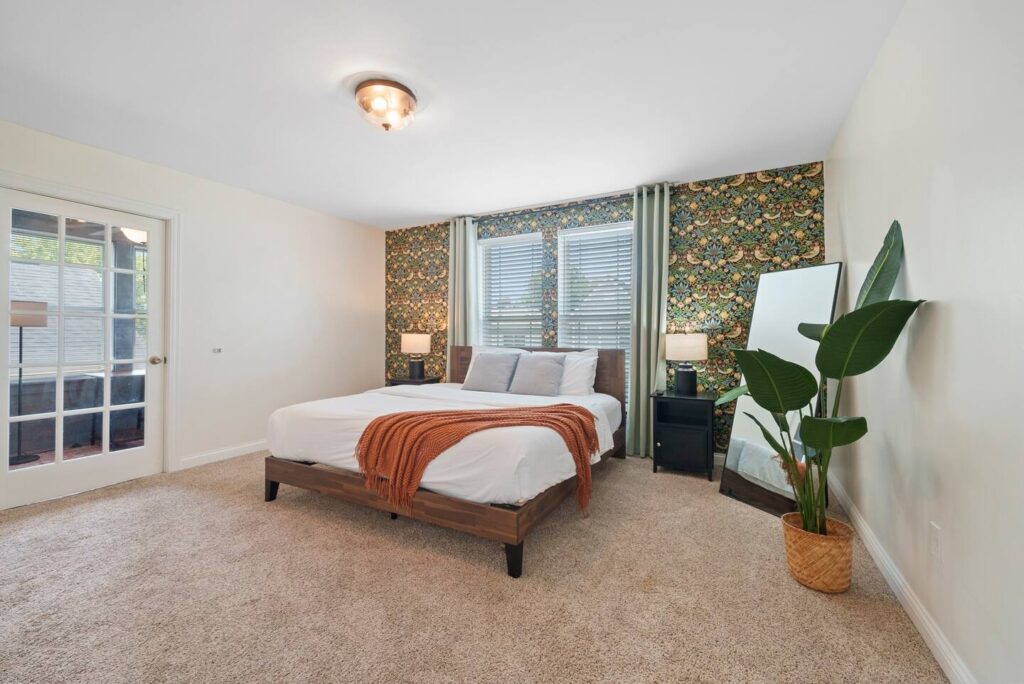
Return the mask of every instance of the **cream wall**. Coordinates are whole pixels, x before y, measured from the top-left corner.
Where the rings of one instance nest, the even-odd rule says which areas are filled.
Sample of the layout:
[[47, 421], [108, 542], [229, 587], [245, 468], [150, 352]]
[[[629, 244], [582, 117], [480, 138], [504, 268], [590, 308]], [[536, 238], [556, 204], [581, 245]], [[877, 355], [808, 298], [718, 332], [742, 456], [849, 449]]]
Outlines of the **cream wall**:
[[[834, 470], [882, 565], [952, 680], [1024, 682], [1024, 406], [1020, 386], [1024, 373], [1024, 279], [1024, 52], [1019, 34], [1024, 22], [1024, 4], [1016, 0], [909, 0], [844, 123], [826, 162], [826, 244], [829, 258], [849, 265], [844, 296], [852, 298], [893, 217], [903, 224], [907, 256], [897, 296], [929, 299], [887, 361], [873, 373], [855, 379], [846, 410], [868, 418], [871, 433], [853, 449], [836, 457]], [[932, 521], [942, 529], [935, 537], [929, 531]]]
[[275, 408], [292, 403], [365, 390], [382, 382], [384, 362], [384, 232], [249, 192], [68, 141], [0, 121], [0, 171], [170, 208], [181, 214], [179, 269], [180, 291], [179, 350], [169, 361], [168, 372], [176, 374], [175, 429], [172, 440], [171, 467], [185, 467], [262, 447], [267, 417]]

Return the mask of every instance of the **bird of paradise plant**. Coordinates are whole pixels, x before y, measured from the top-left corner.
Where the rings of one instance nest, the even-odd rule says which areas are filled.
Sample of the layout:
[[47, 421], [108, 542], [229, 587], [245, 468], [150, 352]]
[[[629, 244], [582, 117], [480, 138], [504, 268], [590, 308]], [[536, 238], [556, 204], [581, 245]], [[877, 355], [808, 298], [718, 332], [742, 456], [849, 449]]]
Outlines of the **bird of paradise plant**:
[[[752, 414], [746, 413], [757, 424], [768, 443], [775, 451], [791, 485], [805, 531], [826, 535], [826, 495], [829, 466], [834, 449], [856, 442], [869, 431], [866, 418], [839, 416], [840, 402], [846, 379], [866, 372], [879, 365], [890, 352], [909, 319], [923, 301], [889, 300], [902, 265], [903, 249], [902, 229], [898, 221], [894, 220], [861, 288], [854, 309], [831, 324], [803, 323], [798, 328], [799, 333], [819, 343], [815, 364], [820, 374], [818, 378], [799, 364], [787, 361], [764, 350], [733, 350], [747, 383], [723, 395], [716, 405], [729, 403], [746, 394], [773, 416], [778, 437]], [[810, 402], [825, 388], [828, 378], [836, 381], [831, 409], [826, 405], [819, 417]], [[792, 411], [798, 414], [799, 436], [792, 435], [789, 415]]]

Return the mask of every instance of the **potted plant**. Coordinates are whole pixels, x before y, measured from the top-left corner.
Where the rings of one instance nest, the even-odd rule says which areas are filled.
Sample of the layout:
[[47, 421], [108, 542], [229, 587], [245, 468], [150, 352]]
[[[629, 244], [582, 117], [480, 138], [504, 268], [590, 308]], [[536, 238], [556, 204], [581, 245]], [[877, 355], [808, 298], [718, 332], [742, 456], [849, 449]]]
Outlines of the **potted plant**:
[[[798, 332], [820, 344], [815, 358], [819, 378], [803, 367], [762, 350], [733, 350], [747, 383], [727, 393], [716, 404], [726, 404], [745, 394], [773, 415], [775, 425], [767, 426], [749, 413], [777, 455], [793, 491], [797, 510], [782, 517], [788, 568], [796, 580], [807, 586], [824, 592], [841, 593], [849, 588], [852, 570], [852, 529], [844, 523], [826, 516], [828, 470], [834, 449], [856, 442], [869, 431], [865, 417], [839, 416], [840, 404], [845, 379], [873, 370], [888, 355], [906, 324], [922, 301], [889, 300], [901, 267], [903, 244], [900, 224], [894, 221], [863, 283], [853, 310], [830, 324], [802, 323]], [[816, 396], [824, 396], [827, 379], [833, 379], [835, 390], [830, 411], [827, 402], [819, 402], [820, 411], [810, 404]]]

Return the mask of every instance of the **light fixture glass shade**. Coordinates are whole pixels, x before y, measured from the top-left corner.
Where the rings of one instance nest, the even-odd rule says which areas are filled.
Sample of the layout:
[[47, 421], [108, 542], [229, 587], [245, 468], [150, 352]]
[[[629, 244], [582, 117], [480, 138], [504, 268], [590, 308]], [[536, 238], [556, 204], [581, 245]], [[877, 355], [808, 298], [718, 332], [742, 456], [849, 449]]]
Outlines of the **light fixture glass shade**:
[[429, 354], [431, 347], [431, 334], [403, 333], [401, 336], [401, 352], [404, 354]]
[[409, 88], [395, 81], [379, 79], [373, 79], [361, 82], [356, 88], [356, 100], [365, 117], [370, 123], [387, 131], [398, 130], [404, 128], [412, 123], [417, 103], [416, 97]]
[[673, 361], [700, 361], [707, 360], [708, 354], [707, 335], [703, 333], [692, 333], [688, 334], [666, 334], [666, 348], [665, 359]]
[[46, 327], [48, 324], [47, 313], [48, 306], [46, 302], [24, 301], [15, 300], [11, 302], [10, 325], [14, 327]]

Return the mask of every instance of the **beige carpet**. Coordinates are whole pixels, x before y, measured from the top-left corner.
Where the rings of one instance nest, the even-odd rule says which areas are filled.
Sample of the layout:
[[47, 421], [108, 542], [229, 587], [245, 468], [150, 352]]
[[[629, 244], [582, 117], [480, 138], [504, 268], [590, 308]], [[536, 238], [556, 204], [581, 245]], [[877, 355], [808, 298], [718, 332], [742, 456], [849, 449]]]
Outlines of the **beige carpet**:
[[161, 475], [70, 498], [0, 513], [0, 682], [146, 682], [411, 681], [910, 682], [943, 681], [942, 673], [860, 543], [855, 550], [854, 586], [846, 595], [828, 596], [801, 588], [786, 573], [778, 519], [717, 494], [717, 481], [669, 473], [652, 474], [647, 461], [613, 461], [596, 479], [590, 518], [580, 517], [570, 499], [526, 541], [524, 576], [516, 581], [506, 577], [501, 545], [346, 504], [283, 485], [277, 502], [264, 504], [262, 461], [256, 454], [175, 474]]

